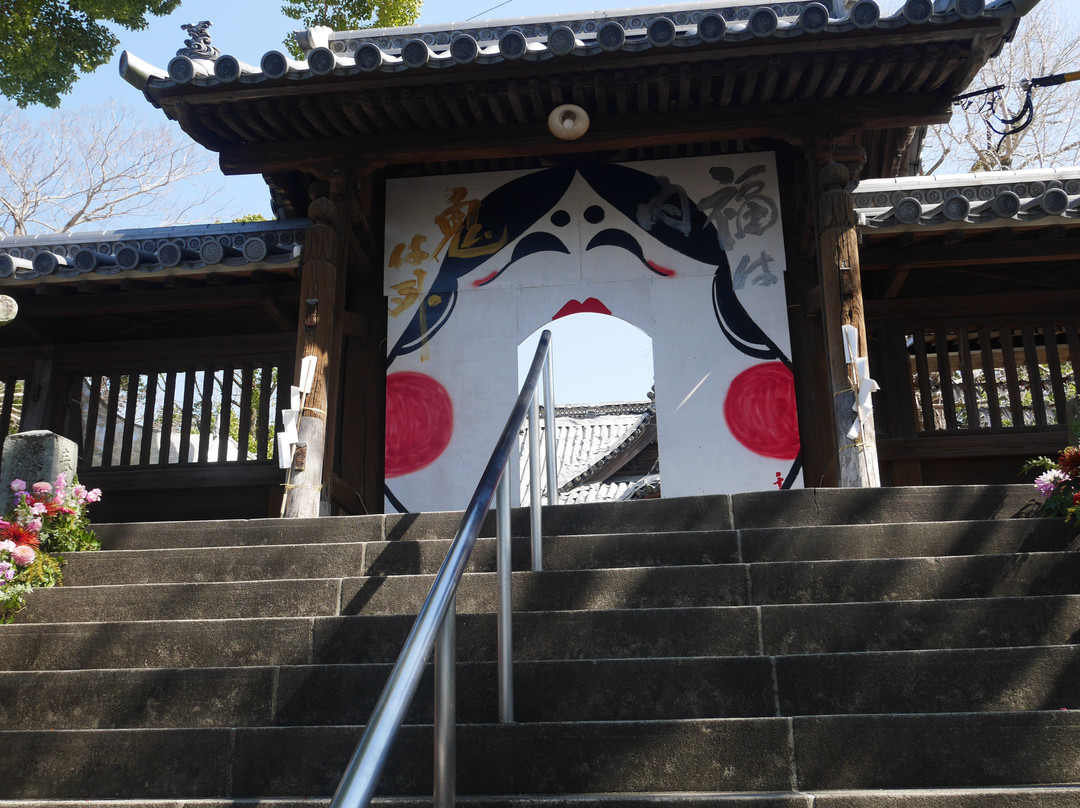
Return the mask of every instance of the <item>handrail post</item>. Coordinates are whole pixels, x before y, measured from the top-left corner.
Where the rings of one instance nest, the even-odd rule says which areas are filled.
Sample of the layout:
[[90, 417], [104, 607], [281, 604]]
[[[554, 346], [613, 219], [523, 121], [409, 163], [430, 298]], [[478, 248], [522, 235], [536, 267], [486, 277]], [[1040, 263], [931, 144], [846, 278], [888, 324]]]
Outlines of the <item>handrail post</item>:
[[542, 529], [541, 490], [539, 424], [539, 397], [534, 390], [530, 401], [528, 433], [529, 431], [530, 514], [531, 570], [542, 571]]
[[511, 608], [512, 604], [510, 491], [508, 467], [504, 467], [496, 492], [497, 552], [497, 587], [498, 591], [497, 614], [498, 703], [499, 721], [503, 723], [513, 723], [513, 673]]
[[435, 701], [434, 732], [435, 736], [433, 808], [454, 808], [456, 795], [456, 595], [451, 601], [445, 618], [436, 638], [435, 655]]
[[552, 354], [553, 346], [549, 343], [547, 355], [545, 359], [544, 374], [545, 441], [547, 452], [548, 505], [556, 505], [558, 501], [558, 491], [556, 447], [553, 363]]

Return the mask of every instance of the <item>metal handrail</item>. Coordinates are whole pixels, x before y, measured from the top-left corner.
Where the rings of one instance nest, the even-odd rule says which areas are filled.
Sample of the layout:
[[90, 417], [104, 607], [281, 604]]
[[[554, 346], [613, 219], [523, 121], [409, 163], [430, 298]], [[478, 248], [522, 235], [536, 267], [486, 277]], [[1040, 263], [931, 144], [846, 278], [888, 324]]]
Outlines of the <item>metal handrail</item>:
[[[430, 655], [435, 648], [435, 806], [449, 808], [454, 804], [454, 621], [456, 592], [483, 521], [497, 492], [497, 534], [499, 709], [500, 721], [513, 721], [511, 632], [510, 621], [510, 548], [509, 475], [505, 474], [527, 407], [530, 411], [530, 444], [535, 446], [538, 382], [544, 370], [548, 492], [549, 505], [557, 501], [554, 442], [554, 416], [550, 346], [551, 332], [543, 331], [527, 377], [427, 597], [401, 651], [359, 743], [331, 801], [331, 808], [367, 808]], [[532, 569], [542, 569], [538, 480], [532, 477], [531, 520]], [[535, 475], [537, 458], [535, 450], [529, 466]]]

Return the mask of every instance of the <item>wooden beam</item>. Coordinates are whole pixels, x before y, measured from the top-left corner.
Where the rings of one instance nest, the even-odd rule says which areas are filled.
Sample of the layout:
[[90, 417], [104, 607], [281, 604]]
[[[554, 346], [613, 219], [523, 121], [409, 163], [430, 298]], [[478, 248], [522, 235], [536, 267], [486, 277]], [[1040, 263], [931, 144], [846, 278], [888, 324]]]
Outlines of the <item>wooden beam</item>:
[[107, 491], [118, 490], [144, 490], [198, 488], [226, 488], [230, 486], [256, 486], [281, 484], [284, 474], [275, 463], [215, 463], [204, 464], [163, 465], [159, 464], [143, 466], [126, 467], [122, 469], [89, 467], [79, 469], [80, 482], [90, 487], [99, 487]]
[[1064, 314], [1072, 316], [1080, 309], [1080, 291], [1069, 290], [1051, 292], [1036, 292], [1024, 294], [995, 294], [961, 298], [951, 297], [881, 300], [866, 301], [866, 317], [872, 320], [901, 319], [916, 323], [925, 323], [938, 320], [956, 322], [962, 319], [965, 323], [984, 317], [995, 318], [999, 324], [1004, 311], [1010, 323], [1017, 322], [1017, 318], [1032, 316], [1032, 323], [1042, 322], [1037, 316]]
[[[949, 266], [990, 266], [1011, 265], [1020, 262], [1032, 263], [1080, 259], [1080, 236], [1067, 236], [1059, 238], [1044, 238], [1040, 235], [1036, 238], [1009, 241], [973, 242], [969, 239], [959, 243], [933, 243], [925, 241], [912, 246], [864, 246], [860, 253], [863, 269], [867, 271], [891, 270], [901, 266], [913, 269], [943, 268]], [[980, 231], [968, 231], [974, 235]]]
[[782, 136], [798, 143], [812, 135], [805, 128], [815, 121], [828, 121], [835, 134], [863, 128], [868, 120], [877, 128], [908, 127], [947, 121], [952, 111], [949, 97], [917, 94], [869, 99], [812, 101], [752, 105], [724, 110], [679, 110], [668, 113], [659, 127], [656, 115], [648, 111], [596, 120], [585, 137], [575, 141], [559, 141], [549, 134], [545, 123], [440, 130], [435, 137], [431, 131], [417, 130], [385, 133], [367, 138], [329, 138], [243, 145], [222, 149], [218, 160], [223, 172], [228, 175], [302, 170], [313, 173], [338, 165], [351, 166], [379, 161], [388, 165], [573, 153], [684, 144], [700, 141]]
[[206, 337], [165, 340], [144, 340], [136, 342], [78, 343], [56, 345], [22, 346], [15, 350], [0, 351], [0, 367], [25, 367], [28, 362], [54, 357], [59, 363], [74, 365], [87, 365], [102, 373], [116, 372], [125, 373], [139, 364], [148, 364], [165, 369], [170, 366], [188, 367], [194, 359], [201, 357], [225, 358], [236, 357], [260, 357], [275, 358], [295, 345], [294, 333], [276, 333], [220, 337]]
[[907, 267], [899, 267], [890, 274], [885, 290], [884, 297], [890, 299], [896, 297], [906, 281], [909, 275], [910, 271]]
[[997, 455], [1009, 455], [1019, 457], [1029, 457], [1041, 454], [1054, 454], [1065, 445], [1068, 439], [1067, 428], [1063, 425], [1040, 432], [1024, 431], [1013, 433], [999, 433], [941, 436], [920, 436], [915, 438], [883, 440], [879, 442], [879, 452], [883, 461], [889, 462], [899, 460], [956, 458], [974, 458]]
[[[215, 288], [174, 289], [120, 293], [90, 294], [67, 297], [29, 298], [20, 304], [24, 314], [37, 318], [65, 317], [80, 315], [124, 314], [163, 311], [263, 306], [269, 301], [292, 303], [298, 300], [299, 285], [294, 282], [277, 284], [272, 283]], [[295, 324], [289, 324], [289, 330], [295, 329]]]

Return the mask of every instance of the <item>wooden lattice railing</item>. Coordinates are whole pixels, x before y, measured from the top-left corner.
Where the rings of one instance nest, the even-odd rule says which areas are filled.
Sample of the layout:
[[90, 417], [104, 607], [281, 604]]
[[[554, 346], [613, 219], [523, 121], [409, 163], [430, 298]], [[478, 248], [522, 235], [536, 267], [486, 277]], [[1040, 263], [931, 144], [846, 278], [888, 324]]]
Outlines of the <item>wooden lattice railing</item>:
[[1034, 293], [871, 301], [866, 308], [870, 328], [872, 372], [883, 388], [875, 397], [878, 451], [884, 478], [892, 484], [924, 484], [1014, 481], [1024, 459], [1057, 451], [1069, 440], [1070, 411], [1077, 394], [1075, 369], [1080, 361], [1080, 294], [1064, 291]]
[[281, 410], [287, 407], [288, 384], [292, 373], [292, 355], [272, 357], [253, 357], [243, 362], [225, 363], [157, 362], [152, 366], [81, 375], [79, 400], [82, 464], [90, 467], [179, 466], [210, 463], [235, 464], [266, 462], [274, 458], [274, 436], [281, 427]]
[[913, 383], [917, 430], [929, 434], [958, 434], [981, 430], [998, 430], [1065, 425], [1068, 421], [1068, 401], [1076, 397], [1074, 369], [1080, 354], [1077, 319], [1042, 324], [1002, 325], [943, 325], [909, 329], [904, 332]]
[[18, 431], [20, 426], [27, 376], [23, 374], [7, 374], [0, 377], [0, 442], [6, 436]]

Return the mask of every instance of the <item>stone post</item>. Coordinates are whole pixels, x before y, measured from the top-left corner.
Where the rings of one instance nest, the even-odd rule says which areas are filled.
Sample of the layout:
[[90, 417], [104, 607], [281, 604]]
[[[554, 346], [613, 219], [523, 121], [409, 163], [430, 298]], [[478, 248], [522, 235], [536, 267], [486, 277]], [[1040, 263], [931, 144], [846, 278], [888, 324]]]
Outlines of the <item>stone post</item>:
[[77, 473], [78, 447], [74, 441], [46, 430], [37, 430], [10, 435], [4, 440], [2, 459], [0, 463], [0, 515], [8, 513], [13, 504], [11, 481], [21, 479], [29, 486], [36, 482], [42, 481], [53, 483], [59, 474], [64, 473], [69, 484]]

